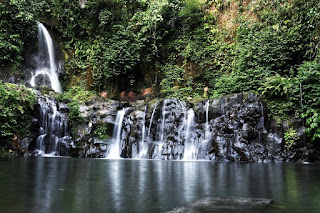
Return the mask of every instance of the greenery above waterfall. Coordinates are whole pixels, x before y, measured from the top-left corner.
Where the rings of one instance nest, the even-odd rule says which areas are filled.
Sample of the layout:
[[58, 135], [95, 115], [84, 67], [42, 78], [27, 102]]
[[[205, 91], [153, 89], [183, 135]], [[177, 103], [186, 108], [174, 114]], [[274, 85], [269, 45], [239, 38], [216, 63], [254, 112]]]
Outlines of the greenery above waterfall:
[[66, 72], [63, 77], [65, 89], [81, 88], [100, 92], [104, 90], [114, 95], [126, 90], [138, 92], [142, 89], [152, 87], [162, 96], [196, 100], [205, 98], [203, 88], [208, 87], [208, 97], [213, 98], [227, 94], [251, 91], [263, 95], [272, 115], [280, 121], [293, 116], [306, 118], [307, 131], [313, 140], [319, 140], [320, 110], [319, 90], [320, 60], [319, 55], [320, 9], [319, 0], [269, 0], [265, 1], [235, 0], [216, 1], [206, 0], [90, 0], [83, 1], [57, 0], [48, 1], [40, 0], [5, 0], [0, 3], [1, 14], [0, 25], [0, 65], [20, 67], [22, 63], [23, 51], [28, 40], [36, 28], [36, 20], [46, 24], [59, 40], [66, 54]]
[[0, 1], [0, 63], [0, 67], [6, 66], [10, 64], [15, 66], [16, 69], [21, 68], [21, 63], [23, 59], [24, 44], [31, 36], [36, 30], [34, 25], [35, 19], [34, 14], [32, 11], [32, 5], [30, 1]]

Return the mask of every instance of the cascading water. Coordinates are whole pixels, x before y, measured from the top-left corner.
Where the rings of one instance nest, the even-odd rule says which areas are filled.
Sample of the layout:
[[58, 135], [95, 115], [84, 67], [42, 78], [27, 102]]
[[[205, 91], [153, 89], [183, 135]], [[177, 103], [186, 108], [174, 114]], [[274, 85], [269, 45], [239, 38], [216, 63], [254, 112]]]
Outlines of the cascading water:
[[156, 105], [153, 110], [151, 118], [149, 125], [148, 132], [148, 142], [150, 140], [150, 136], [151, 128], [154, 117], [157, 107], [157, 105]]
[[184, 146], [184, 151], [183, 160], [196, 160], [197, 158], [198, 149], [198, 145], [194, 139], [192, 134], [194, 130], [193, 128], [194, 126], [195, 114], [193, 109], [189, 109], [188, 111], [187, 120], [185, 137]]
[[37, 63], [36, 68], [32, 74], [31, 73], [31, 78], [29, 82], [31, 86], [50, 86], [56, 92], [61, 93], [62, 91], [60, 83], [58, 78], [57, 63], [55, 59], [54, 47], [52, 39], [49, 33], [43, 24], [38, 22], [38, 44]]
[[139, 144], [139, 159], [146, 158], [148, 150], [148, 144], [146, 140], [145, 139], [145, 131], [146, 127], [145, 124], [146, 120], [146, 116], [147, 106], [145, 106], [143, 121], [142, 132], [142, 139]]
[[104, 155], [108, 158], [126, 158], [149, 159], [174, 160], [201, 160], [230, 161], [243, 161], [254, 162], [268, 160], [277, 154], [272, 150], [281, 149], [281, 139], [275, 134], [268, 133], [268, 127], [265, 126], [264, 113], [264, 106], [258, 97], [253, 94], [243, 96], [241, 93], [218, 100], [206, 101], [194, 105], [189, 103], [172, 98], [166, 99], [153, 105], [151, 110], [139, 103], [131, 108], [126, 114], [124, 108], [118, 112], [116, 118], [113, 136], [114, 143], [109, 147], [109, 155]]
[[163, 102], [162, 111], [162, 120], [161, 125], [160, 140], [159, 139], [160, 143], [163, 143], [164, 136], [165, 126], [165, 121], [166, 117], [165, 119], [166, 113], [166, 107], [167, 101], [166, 98]]
[[58, 111], [57, 105], [54, 100], [47, 97], [38, 97], [38, 103], [40, 107], [40, 118], [39, 123], [40, 127], [38, 136], [36, 140], [36, 148], [35, 155], [43, 155], [48, 154], [53, 156], [64, 155], [69, 155], [69, 141], [70, 137], [68, 131], [68, 127], [67, 123], [68, 121], [66, 113], [62, 113]]
[[122, 109], [117, 112], [115, 123], [112, 140], [112, 143], [110, 147], [109, 152], [106, 158], [111, 159], [119, 159], [122, 157], [120, 157], [122, 149], [121, 148], [121, 141], [122, 125], [123, 121], [126, 111], [126, 109]]
[[261, 136], [263, 131], [265, 127], [264, 126], [264, 111], [262, 103], [260, 103], [261, 113], [261, 117], [259, 122], [260, 126], [260, 129], [258, 131], [258, 141], [260, 145], [261, 143]]
[[205, 107], [206, 105], [206, 116], [205, 131], [205, 140], [208, 140], [209, 138], [210, 131], [209, 126], [209, 108], [210, 102], [209, 100], [207, 101]]
[[166, 113], [166, 108], [167, 100], [166, 98], [163, 102], [162, 111], [162, 119], [161, 123], [160, 140], [158, 142], [158, 157], [160, 157], [162, 149], [164, 142], [165, 125]]

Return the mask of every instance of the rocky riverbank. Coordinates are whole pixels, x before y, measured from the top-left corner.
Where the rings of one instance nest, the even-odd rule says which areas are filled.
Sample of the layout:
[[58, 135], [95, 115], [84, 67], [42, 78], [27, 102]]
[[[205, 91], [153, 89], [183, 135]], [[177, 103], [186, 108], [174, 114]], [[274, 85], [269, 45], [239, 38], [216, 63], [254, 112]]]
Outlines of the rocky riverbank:
[[[284, 139], [284, 135], [288, 127], [284, 124], [278, 124], [269, 116], [268, 111], [263, 101], [255, 94], [249, 93], [225, 96], [219, 99], [207, 100], [194, 104], [174, 99], [153, 100], [149, 102], [142, 100], [130, 103], [100, 98], [88, 103], [80, 105], [79, 111], [84, 120], [72, 133], [72, 139], [67, 132], [60, 134], [61, 141], [57, 142], [67, 146], [58, 153], [74, 157], [99, 158], [108, 157], [117, 143], [115, 156], [126, 158], [173, 160], [193, 160], [202, 159], [220, 162], [266, 162], [275, 161], [312, 162], [319, 161], [319, 153], [313, 143], [306, 143], [303, 123], [299, 120], [293, 120], [297, 139], [292, 146], [288, 147]], [[61, 112], [64, 118], [68, 110], [66, 104], [55, 102], [57, 112]], [[39, 149], [39, 134], [30, 144], [29, 149], [31, 153]], [[41, 126], [39, 122], [43, 122], [43, 118], [33, 118], [33, 130]], [[121, 109], [124, 114], [121, 122], [117, 117]], [[53, 117], [46, 119], [53, 123], [62, 121], [52, 121]], [[38, 110], [43, 111], [38, 103]], [[50, 112], [55, 115], [54, 110]]]

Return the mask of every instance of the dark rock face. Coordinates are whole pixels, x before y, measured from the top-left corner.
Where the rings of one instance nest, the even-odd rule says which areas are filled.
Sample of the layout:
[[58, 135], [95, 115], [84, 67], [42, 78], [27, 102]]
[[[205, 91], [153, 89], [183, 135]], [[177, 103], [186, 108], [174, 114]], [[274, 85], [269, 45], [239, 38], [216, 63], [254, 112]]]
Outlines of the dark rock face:
[[[248, 94], [248, 97], [245, 97], [241, 94], [221, 98], [220, 101], [213, 101], [209, 108], [210, 130], [210, 140], [209, 151], [210, 159], [217, 161], [236, 161], [251, 162], [268, 161], [273, 160], [273, 156], [280, 154], [282, 141], [276, 132], [274, 133], [269, 130], [269, 132], [265, 126], [265, 120], [266, 114], [262, 103], [259, 98], [252, 94]], [[200, 113], [204, 113], [201, 110]]]
[[[277, 124], [267, 116], [267, 110], [262, 101], [257, 95], [249, 94], [237, 94], [223, 97], [218, 99], [203, 101], [195, 105], [172, 98], [146, 103], [142, 101], [137, 101], [133, 103], [121, 103], [117, 101], [99, 98], [93, 102], [80, 106], [80, 111], [84, 121], [73, 133], [74, 138], [66, 137], [62, 144], [69, 146], [71, 156], [76, 157], [102, 158], [111, 156], [110, 153], [116, 153], [117, 158], [153, 159], [172, 160], [209, 160], [219, 162], [261, 162], [280, 161], [303, 162], [315, 162], [320, 161], [319, 147], [311, 143], [304, 143], [305, 134], [302, 123], [297, 120], [292, 122], [300, 139], [296, 144], [289, 149], [285, 149], [283, 137], [286, 126]], [[68, 112], [67, 104], [55, 102], [55, 105], [60, 114], [65, 116]], [[123, 112], [121, 122], [115, 119], [121, 111]], [[42, 122], [39, 117], [32, 122], [38, 124]], [[30, 147], [35, 147], [34, 143], [30, 143]]]
[[[129, 112], [123, 122], [122, 135], [122, 143], [123, 151], [121, 157], [132, 158], [139, 158], [139, 146], [143, 137], [148, 145], [148, 153], [146, 158], [153, 159], [164, 159], [168, 160], [173, 159], [184, 160], [209, 159], [214, 161], [259, 162], [277, 159], [281, 160], [282, 146], [283, 141], [278, 132], [268, 131], [266, 119], [267, 118], [263, 104], [258, 97], [253, 94], [249, 94], [245, 98], [242, 93], [237, 95], [228, 96], [210, 101], [203, 101], [193, 107], [189, 104], [175, 99], [166, 99], [157, 103], [145, 113], [141, 110]], [[193, 149], [192, 158], [186, 159], [188, 143], [192, 143]], [[195, 115], [194, 121], [189, 122], [190, 110], [194, 111]], [[145, 116], [145, 125], [142, 124], [143, 116]], [[143, 128], [145, 128], [145, 135], [143, 136]]]
[[105, 127], [106, 132], [103, 132], [107, 135], [111, 137], [112, 133], [114, 127], [115, 117], [120, 106], [118, 102], [112, 100], [104, 101], [102, 98], [101, 101], [97, 100], [96, 102], [85, 105], [80, 105], [80, 111], [81, 115], [84, 119], [83, 124], [79, 125], [76, 132], [74, 134], [75, 136], [73, 145], [71, 148], [71, 156], [77, 157], [100, 158], [106, 156], [107, 148], [110, 144], [111, 138], [105, 139], [100, 139], [95, 135], [95, 131], [100, 127]]
[[[166, 99], [153, 105], [149, 104], [147, 110], [134, 106], [129, 110], [122, 124], [122, 143], [121, 141], [122, 152], [121, 157], [130, 158], [141, 158], [140, 154], [143, 144], [147, 144], [147, 154], [143, 157], [149, 159], [180, 160], [189, 160], [204, 159], [221, 162], [259, 162], [282, 161], [296, 161], [300, 162], [309, 161], [318, 161], [318, 153], [312, 145], [304, 146], [302, 140], [304, 136], [304, 129], [297, 124], [298, 134], [301, 139], [290, 151], [285, 150], [283, 137], [284, 127], [272, 127], [273, 121], [268, 119], [267, 111], [262, 100], [254, 94], [250, 93], [245, 95], [241, 94], [232, 95], [208, 101], [203, 101], [194, 106], [188, 103], [174, 99]], [[190, 111], [194, 112], [195, 116], [194, 120], [190, 122]]]
[[22, 73], [17, 73], [13, 71], [11, 67], [0, 67], [0, 79], [2, 82], [11, 83], [19, 83], [21, 78]]
[[271, 208], [272, 200], [259, 198], [249, 198], [233, 197], [219, 198], [209, 197], [197, 201], [192, 203], [187, 204], [184, 206], [178, 207], [165, 213], [194, 213], [203, 212], [201, 213], [210, 212], [261, 212], [265, 211]]

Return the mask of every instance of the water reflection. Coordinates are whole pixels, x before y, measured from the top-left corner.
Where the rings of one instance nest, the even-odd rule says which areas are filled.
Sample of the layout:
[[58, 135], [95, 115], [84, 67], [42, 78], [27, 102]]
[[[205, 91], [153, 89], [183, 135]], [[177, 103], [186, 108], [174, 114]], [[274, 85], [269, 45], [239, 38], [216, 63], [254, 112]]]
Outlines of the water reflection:
[[205, 162], [159, 161], [111, 160], [52, 158], [32, 158], [24, 159], [0, 160], [0, 212], [7, 212], [137, 212], [161, 212], [209, 196], [221, 196], [256, 197], [272, 199], [276, 201], [277, 205], [283, 207], [274, 209], [275, 212], [315, 212], [320, 211], [320, 185], [319, 181], [320, 175], [320, 165], [276, 164], [234, 164]]

